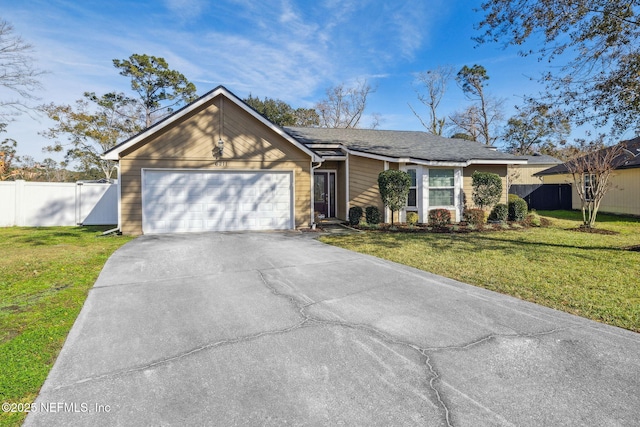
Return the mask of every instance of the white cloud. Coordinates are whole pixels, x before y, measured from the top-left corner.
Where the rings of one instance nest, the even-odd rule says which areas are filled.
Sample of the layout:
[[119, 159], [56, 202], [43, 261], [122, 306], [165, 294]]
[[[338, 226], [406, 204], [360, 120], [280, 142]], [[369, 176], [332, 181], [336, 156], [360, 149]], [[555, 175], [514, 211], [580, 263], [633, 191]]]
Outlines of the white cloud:
[[183, 23], [201, 15], [207, 5], [206, 0], [164, 0], [166, 6], [169, 11], [179, 17]]

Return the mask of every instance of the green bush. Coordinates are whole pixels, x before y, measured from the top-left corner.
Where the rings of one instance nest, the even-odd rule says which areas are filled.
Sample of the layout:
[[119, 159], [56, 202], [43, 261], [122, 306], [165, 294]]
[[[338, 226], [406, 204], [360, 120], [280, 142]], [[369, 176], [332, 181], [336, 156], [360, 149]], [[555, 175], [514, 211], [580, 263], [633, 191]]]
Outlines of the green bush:
[[411, 225], [415, 225], [418, 223], [419, 219], [419, 215], [415, 212], [407, 212], [406, 217], [406, 222]]
[[466, 209], [464, 212], [464, 219], [468, 224], [475, 225], [480, 225], [484, 224], [485, 220], [485, 214], [484, 210], [480, 209]]
[[391, 225], [393, 222], [394, 212], [400, 211], [406, 204], [412, 180], [410, 175], [406, 172], [399, 170], [390, 169], [382, 172], [378, 176], [378, 181], [379, 191], [383, 204], [391, 210]]
[[381, 220], [381, 217], [379, 209], [375, 206], [370, 206], [366, 207], [365, 212], [366, 222], [371, 225], [379, 224]]
[[363, 210], [362, 208], [357, 206], [354, 206], [349, 209], [349, 224], [353, 226], [357, 226], [360, 222], [363, 214]]
[[428, 217], [428, 221], [430, 225], [440, 228], [445, 226], [451, 223], [451, 215], [448, 209], [434, 209], [429, 211]]
[[509, 205], [508, 203], [509, 220], [519, 222], [524, 220], [528, 212], [528, 206], [525, 200], [515, 195], [509, 195]]
[[508, 205], [504, 204], [501, 203], [496, 205], [491, 212], [489, 216], [489, 220], [494, 221], [499, 221], [503, 222], [507, 220], [509, 211], [508, 210]]
[[498, 174], [487, 172], [483, 172], [475, 171], [472, 175], [472, 199], [475, 205], [482, 209], [486, 207], [491, 207], [498, 203], [502, 194], [502, 180]]

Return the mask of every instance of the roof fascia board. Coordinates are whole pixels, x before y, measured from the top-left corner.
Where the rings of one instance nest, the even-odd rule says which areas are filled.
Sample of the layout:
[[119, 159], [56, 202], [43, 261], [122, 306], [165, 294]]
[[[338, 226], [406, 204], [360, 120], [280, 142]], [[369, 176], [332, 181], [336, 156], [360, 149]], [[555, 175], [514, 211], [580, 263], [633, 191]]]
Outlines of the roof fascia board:
[[481, 159], [483, 160], [477, 160], [473, 159], [468, 161], [468, 164], [508, 164], [528, 164], [528, 160], [487, 160]]
[[320, 143], [306, 143], [305, 146], [309, 148], [314, 148], [319, 149], [317, 148], [334, 149], [343, 148], [343, 145], [338, 143], [332, 143], [328, 144]]
[[310, 156], [314, 162], [323, 162], [322, 158], [317, 155], [311, 150], [290, 136], [279, 127], [275, 125], [251, 108], [245, 103], [224, 87], [220, 86], [174, 114], [143, 132], [111, 150], [100, 157], [106, 160], [119, 160], [119, 154], [133, 146], [150, 135], [170, 125], [182, 117], [188, 114], [219, 95], [222, 95], [233, 102], [245, 111], [298, 148]]
[[398, 158], [356, 151], [347, 149], [348, 153], [357, 156], [396, 163], [411, 163], [428, 166], [466, 167], [472, 164], [527, 164], [527, 160], [480, 160], [472, 159], [468, 161], [457, 162], [455, 161], [434, 161], [411, 158]]
[[345, 161], [347, 157], [343, 156], [322, 156], [325, 161]]

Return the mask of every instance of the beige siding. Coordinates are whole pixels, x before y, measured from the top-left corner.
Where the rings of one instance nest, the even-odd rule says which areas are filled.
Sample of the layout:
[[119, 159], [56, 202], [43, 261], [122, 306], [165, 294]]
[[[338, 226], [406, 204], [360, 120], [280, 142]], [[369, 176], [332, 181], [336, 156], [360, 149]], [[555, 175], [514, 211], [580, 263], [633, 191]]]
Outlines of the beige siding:
[[533, 176], [533, 174], [537, 173], [550, 168], [556, 164], [544, 165], [540, 165], [536, 164], [534, 165], [509, 165], [509, 178], [510, 184], [523, 185], [542, 184], [542, 181], [540, 177]]
[[472, 208], [476, 207], [473, 202], [472, 196], [473, 192], [472, 179], [472, 175], [475, 171], [496, 173], [502, 178], [503, 192], [500, 203], [507, 203], [507, 182], [506, 178], [507, 172], [507, 165], [472, 165], [463, 169], [463, 195], [465, 206], [468, 208]]
[[349, 173], [350, 177], [349, 188], [349, 206], [359, 206], [364, 209], [368, 206], [377, 206], [382, 214], [384, 213], [384, 206], [380, 197], [378, 185], [378, 174], [384, 170], [384, 162], [379, 160], [370, 159], [352, 155], [349, 155]]
[[[603, 199], [600, 208], [601, 212], [640, 216], [640, 168], [634, 168], [632, 169], [626, 169], [616, 170], [611, 177], [611, 188], [607, 193]], [[572, 185], [572, 205], [573, 209], [581, 209], [581, 201], [575, 189], [572, 176], [568, 174], [563, 175], [554, 175], [544, 176], [544, 184], [563, 184], [567, 183]]]
[[[311, 196], [310, 157], [305, 153], [227, 99], [223, 105], [224, 117], [220, 128], [220, 97], [217, 97], [202, 108], [160, 133], [149, 138], [140, 148], [124, 153], [120, 161], [121, 173], [122, 233], [127, 234], [141, 234], [142, 228], [141, 169], [146, 168], [229, 170], [260, 170], [271, 169], [292, 171], [295, 185], [294, 203], [295, 227], [308, 227], [311, 216]], [[212, 151], [221, 135], [225, 143], [223, 157], [214, 159]]]

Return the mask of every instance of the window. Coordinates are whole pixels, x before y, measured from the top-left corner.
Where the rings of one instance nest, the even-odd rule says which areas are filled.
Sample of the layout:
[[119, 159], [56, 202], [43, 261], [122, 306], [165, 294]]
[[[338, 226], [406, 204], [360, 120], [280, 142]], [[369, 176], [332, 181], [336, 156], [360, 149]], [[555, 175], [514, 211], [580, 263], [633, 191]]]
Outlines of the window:
[[596, 189], [597, 183], [597, 178], [595, 174], [584, 174], [584, 187], [585, 201], [594, 201], [594, 194]]
[[453, 169], [429, 169], [429, 206], [454, 206], [455, 182]]
[[407, 173], [411, 176], [411, 184], [407, 200], [407, 206], [408, 210], [417, 210], [417, 188], [416, 169], [407, 169]]

